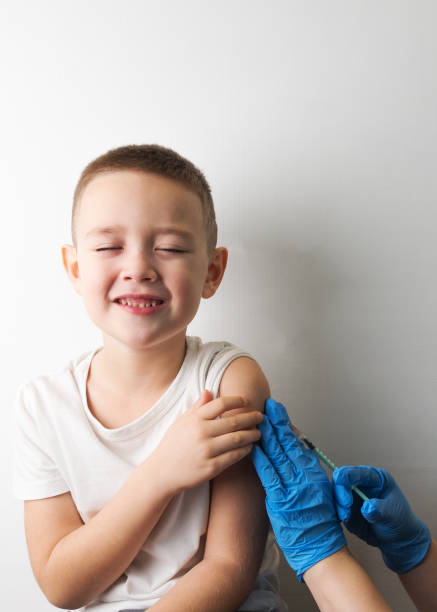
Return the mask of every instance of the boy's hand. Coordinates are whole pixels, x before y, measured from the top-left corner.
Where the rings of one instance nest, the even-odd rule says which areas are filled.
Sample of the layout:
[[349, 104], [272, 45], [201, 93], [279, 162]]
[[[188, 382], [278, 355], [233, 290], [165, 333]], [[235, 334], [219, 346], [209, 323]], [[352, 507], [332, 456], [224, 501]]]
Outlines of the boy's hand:
[[150, 458], [156, 461], [162, 480], [172, 494], [176, 494], [185, 489], [193, 487], [213, 478], [230, 466], [250, 454], [253, 445], [262, 436], [256, 427], [262, 420], [262, 414], [257, 411], [246, 411], [223, 418], [216, 418], [223, 416], [226, 411], [247, 407], [247, 403], [242, 397], [224, 396], [214, 399], [209, 391], [205, 390], [193, 406], [173, 423]]

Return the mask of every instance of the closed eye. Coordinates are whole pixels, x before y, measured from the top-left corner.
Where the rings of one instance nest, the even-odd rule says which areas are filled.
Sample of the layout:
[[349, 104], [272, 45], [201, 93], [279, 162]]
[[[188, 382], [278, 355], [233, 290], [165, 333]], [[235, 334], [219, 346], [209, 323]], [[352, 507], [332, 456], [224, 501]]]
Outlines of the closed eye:
[[[184, 253], [188, 251], [178, 249], [166, 248], [159, 248], [155, 250], [178, 253]], [[118, 250], [122, 248], [120, 247], [103, 247], [96, 249], [97, 252], [102, 251], [114, 250]]]
[[155, 250], [158, 250], [170, 252], [181, 253], [188, 252], [183, 250], [178, 249], [166, 248], [159, 248]]

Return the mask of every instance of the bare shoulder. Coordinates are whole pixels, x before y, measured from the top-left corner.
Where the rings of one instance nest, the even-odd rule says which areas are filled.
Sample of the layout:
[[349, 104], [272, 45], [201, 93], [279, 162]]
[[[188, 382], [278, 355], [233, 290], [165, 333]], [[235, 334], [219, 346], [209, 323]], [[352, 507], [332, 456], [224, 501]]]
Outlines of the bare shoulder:
[[269, 384], [260, 366], [254, 359], [247, 357], [238, 357], [231, 362], [223, 374], [220, 384], [218, 394], [219, 396], [238, 395], [243, 395], [249, 399], [251, 409], [264, 411], [264, 405], [265, 401], [270, 395], [270, 389]]

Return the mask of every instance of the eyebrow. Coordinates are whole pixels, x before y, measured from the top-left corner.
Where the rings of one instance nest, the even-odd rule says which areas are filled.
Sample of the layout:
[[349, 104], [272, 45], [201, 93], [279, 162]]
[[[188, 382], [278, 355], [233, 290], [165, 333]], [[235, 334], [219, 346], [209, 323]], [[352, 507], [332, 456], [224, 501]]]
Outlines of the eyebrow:
[[[125, 228], [120, 225], [116, 225], [112, 226], [96, 227], [86, 233], [85, 238], [96, 235], [105, 234], [112, 234], [123, 231]], [[188, 231], [172, 227], [158, 227], [158, 233], [178, 235], [184, 238], [190, 239], [194, 239], [194, 235]]]

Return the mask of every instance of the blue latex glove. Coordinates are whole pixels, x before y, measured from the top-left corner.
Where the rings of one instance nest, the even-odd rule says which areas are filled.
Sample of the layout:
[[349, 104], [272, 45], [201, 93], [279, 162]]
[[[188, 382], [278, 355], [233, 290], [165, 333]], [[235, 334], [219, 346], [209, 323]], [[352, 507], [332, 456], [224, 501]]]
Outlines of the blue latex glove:
[[336, 512], [331, 483], [314, 453], [305, 448], [289, 427], [289, 418], [284, 406], [269, 397], [265, 406], [266, 413], [262, 421], [258, 426], [262, 434], [260, 442], [263, 446], [254, 445], [252, 452], [253, 462], [266, 493], [266, 507], [277, 541], [289, 564], [296, 572], [298, 579], [303, 582], [302, 574], [317, 562], [339, 550], [347, 544]]
[[[386, 470], [369, 466], [343, 466], [333, 472], [334, 490], [339, 518], [344, 522], [347, 529], [371, 545], [379, 547], [387, 567], [399, 574], [409, 571], [423, 560], [431, 544], [431, 535], [427, 526], [413, 514], [410, 505], [390, 473]], [[361, 501], [351, 490], [352, 485], [357, 485], [370, 499], [361, 505]]]

